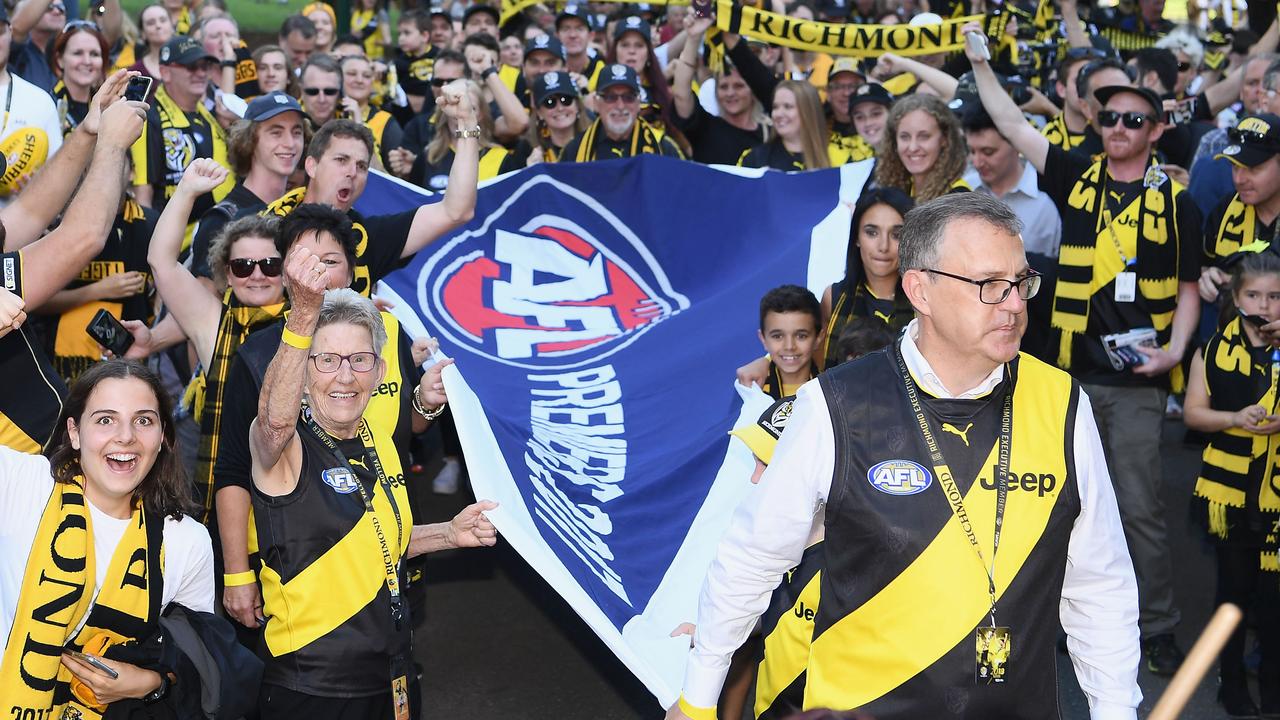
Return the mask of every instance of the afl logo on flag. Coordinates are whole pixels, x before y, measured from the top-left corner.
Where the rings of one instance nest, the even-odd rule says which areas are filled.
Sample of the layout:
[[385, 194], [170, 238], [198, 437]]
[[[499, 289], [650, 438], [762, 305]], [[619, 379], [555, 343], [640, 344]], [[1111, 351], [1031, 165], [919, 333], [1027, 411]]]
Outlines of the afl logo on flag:
[[617, 352], [661, 321], [689, 306], [689, 300], [672, 289], [663, 270], [634, 232], [591, 196], [544, 174], [526, 180], [475, 228], [459, 235], [424, 264], [418, 281], [419, 305], [429, 323], [459, 347], [498, 362], [528, 369], [570, 368], [590, 363]]
[[901, 496], [918, 494], [928, 488], [932, 483], [932, 475], [920, 464], [906, 460], [888, 460], [872, 466], [867, 473], [868, 480], [873, 487], [886, 494]]

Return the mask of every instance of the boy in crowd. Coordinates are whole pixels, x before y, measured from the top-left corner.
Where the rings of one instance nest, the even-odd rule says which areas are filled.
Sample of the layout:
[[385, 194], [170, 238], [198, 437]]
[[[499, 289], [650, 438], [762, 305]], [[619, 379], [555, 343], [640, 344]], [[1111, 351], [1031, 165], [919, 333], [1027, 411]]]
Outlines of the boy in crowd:
[[422, 10], [414, 9], [404, 13], [399, 17], [397, 43], [399, 51], [394, 61], [397, 79], [406, 95], [413, 114], [421, 113], [427, 96], [431, 95], [430, 86], [434, 62], [438, 49], [430, 44], [432, 25], [431, 15]]
[[767, 292], [760, 302], [760, 322], [759, 337], [770, 358], [768, 380], [763, 388], [764, 392], [776, 399], [795, 394], [801, 385], [817, 376], [818, 370], [813, 358], [815, 349], [821, 346], [823, 334], [820, 303], [809, 289], [795, 285], [783, 285]]

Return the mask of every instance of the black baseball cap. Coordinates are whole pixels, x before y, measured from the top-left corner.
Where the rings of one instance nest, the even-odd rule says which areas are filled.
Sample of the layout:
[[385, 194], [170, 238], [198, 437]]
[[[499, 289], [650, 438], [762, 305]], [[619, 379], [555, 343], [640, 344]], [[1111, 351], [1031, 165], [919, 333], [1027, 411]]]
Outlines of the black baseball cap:
[[160, 54], [160, 63], [167, 65], [180, 65], [189, 66], [203, 59], [219, 60], [219, 58], [206, 50], [202, 43], [188, 36], [174, 35], [162, 48]]
[[1255, 167], [1280, 153], [1280, 116], [1268, 113], [1246, 115], [1235, 127], [1228, 130], [1229, 145], [1214, 159], [1223, 158], [1240, 167]]
[[651, 25], [642, 18], [638, 16], [632, 15], [619, 20], [615, 27], [613, 36], [616, 43], [626, 32], [638, 32], [647, 44], [652, 44]]
[[566, 60], [566, 54], [562, 44], [557, 38], [551, 35], [542, 34], [535, 37], [529, 40], [524, 50], [524, 57], [527, 58], [535, 51], [542, 51], [547, 52], [563, 60]]
[[248, 103], [244, 118], [253, 122], [262, 122], [283, 113], [292, 111], [302, 114], [303, 110], [297, 100], [284, 92], [274, 91], [258, 96]]
[[869, 82], [858, 87], [850, 97], [849, 105], [851, 111], [855, 106], [864, 102], [872, 102], [888, 108], [892, 105], [895, 99], [893, 95], [879, 83]]
[[1137, 95], [1150, 105], [1157, 120], [1163, 118], [1163, 103], [1157, 94], [1148, 88], [1125, 85], [1110, 85], [1095, 89], [1094, 94], [1099, 103], [1104, 106], [1109, 100], [1117, 95], [1127, 93]]
[[478, 13], [485, 13], [490, 15], [494, 20], [495, 24], [500, 24], [501, 20], [501, 15], [497, 9], [487, 4], [477, 3], [468, 8], [463, 14], [462, 23], [465, 26], [469, 19]]
[[568, 18], [576, 18], [585, 24], [589, 30], [594, 29], [592, 18], [588, 10], [585, 6], [572, 3], [565, 6], [556, 17], [555, 27], [558, 30], [562, 21]]
[[852, 3], [847, 0], [823, 0], [818, 6], [817, 10], [820, 18], [826, 18], [836, 20], [843, 22], [847, 20], [850, 14]]
[[597, 80], [596, 93], [603, 93], [607, 88], [617, 86], [627, 86], [639, 95], [641, 87], [640, 82], [634, 69], [624, 64], [616, 63], [607, 66], [601, 70]]
[[537, 76], [533, 84], [532, 93], [535, 104], [539, 104], [548, 97], [553, 96], [579, 97], [579, 93], [569, 73], [562, 71], [550, 71]]

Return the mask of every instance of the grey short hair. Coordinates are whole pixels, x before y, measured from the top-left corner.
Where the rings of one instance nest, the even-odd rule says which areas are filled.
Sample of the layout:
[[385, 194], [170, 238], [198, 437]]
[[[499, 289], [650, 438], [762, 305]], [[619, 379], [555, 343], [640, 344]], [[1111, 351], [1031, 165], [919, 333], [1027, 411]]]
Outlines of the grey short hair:
[[1266, 90], [1280, 90], [1280, 60], [1276, 60], [1270, 64], [1265, 73], [1263, 80], [1263, 85]]
[[386, 330], [380, 312], [371, 300], [348, 288], [326, 290], [322, 306], [319, 312], [316, 330], [331, 324], [348, 324], [366, 328], [370, 333], [373, 343], [373, 351], [380, 354], [388, 339]]
[[1003, 202], [985, 193], [977, 192], [965, 192], [948, 194], [917, 206], [908, 212], [904, 219], [899, 248], [900, 273], [910, 270], [937, 269], [940, 256], [940, 246], [946, 227], [953, 221], [964, 219], [974, 219], [981, 220], [1010, 235], [1019, 236], [1022, 230], [1022, 222], [1014, 212]]

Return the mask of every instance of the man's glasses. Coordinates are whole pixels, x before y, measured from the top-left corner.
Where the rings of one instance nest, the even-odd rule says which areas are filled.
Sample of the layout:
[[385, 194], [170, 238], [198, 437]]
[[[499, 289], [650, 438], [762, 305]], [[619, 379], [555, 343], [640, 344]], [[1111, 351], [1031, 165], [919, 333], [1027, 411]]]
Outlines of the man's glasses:
[[325, 374], [331, 374], [337, 372], [344, 361], [348, 363], [352, 371], [358, 373], [366, 373], [372, 371], [376, 365], [378, 358], [377, 354], [370, 352], [359, 352], [348, 355], [343, 355], [336, 353], [318, 353], [309, 356], [317, 372]]
[[47, 7], [46, 12], [53, 12], [59, 14], [66, 15], [66, 8], [64, 4], [60, 2], [54, 2]]
[[437, 88], [442, 88], [448, 84], [454, 81], [459, 78], [433, 78], [429, 81], [431, 86]]
[[631, 92], [625, 92], [623, 93], [603, 93], [598, 95], [598, 99], [606, 105], [611, 105], [619, 102], [629, 104], [638, 101], [638, 94]]
[[314, 97], [323, 93], [326, 97], [332, 97], [338, 95], [339, 89], [335, 87], [313, 88], [304, 88], [303, 91], [305, 95]]
[[1193, 66], [1188, 62], [1178, 62], [1178, 72], [1186, 72], [1190, 70]]
[[827, 89], [828, 94], [835, 92], [854, 92], [860, 85], [853, 83], [840, 83], [838, 84], [828, 84]]
[[1129, 129], [1136, 130], [1144, 128], [1146, 124], [1153, 121], [1152, 117], [1146, 114], [1137, 112], [1120, 112], [1109, 110], [1098, 111], [1097, 117], [1098, 123], [1103, 127], [1114, 127], [1117, 123], [1122, 121], [1124, 126]]
[[1013, 281], [1002, 278], [993, 278], [982, 280], [976, 280], [934, 269], [924, 269], [925, 272], [933, 273], [974, 285], [979, 288], [979, 299], [983, 304], [998, 305], [1006, 300], [1014, 288], [1017, 288], [1020, 298], [1024, 300], [1030, 300], [1036, 295], [1040, 287], [1042, 278], [1040, 274], [1032, 272], [1020, 279]]
[[237, 258], [229, 260], [228, 265], [229, 270], [235, 277], [243, 279], [252, 276], [255, 267], [259, 267], [265, 277], [277, 277], [281, 275], [283, 267], [283, 257], [270, 257], [260, 259]]
[[540, 103], [543, 108], [552, 109], [558, 106], [568, 107], [574, 105], [575, 98], [564, 95], [557, 95], [544, 98]]

